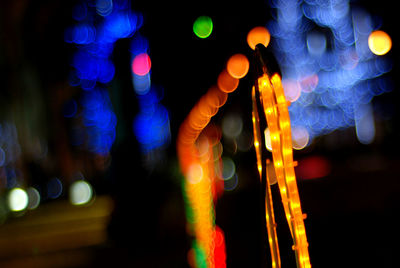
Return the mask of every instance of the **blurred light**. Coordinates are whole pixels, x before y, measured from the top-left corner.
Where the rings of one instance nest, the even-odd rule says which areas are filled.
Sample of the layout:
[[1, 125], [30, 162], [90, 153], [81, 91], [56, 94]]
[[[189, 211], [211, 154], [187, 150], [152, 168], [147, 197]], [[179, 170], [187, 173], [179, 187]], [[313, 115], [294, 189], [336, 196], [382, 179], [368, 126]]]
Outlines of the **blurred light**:
[[222, 71], [218, 77], [217, 83], [220, 90], [224, 92], [229, 93], [233, 92], [238, 87], [239, 81], [238, 79], [233, 77], [225, 70], [223, 71]]
[[138, 19], [137, 15], [133, 13], [129, 10], [125, 11], [121, 11], [113, 13], [106, 17], [104, 23], [104, 34], [107, 39], [106, 40], [110, 42], [113, 42], [121, 38], [127, 38], [131, 36], [137, 29], [138, 25]]
[[200, 38], [206, 38], [210, 36], [212, 32], [213, 28], [213, 23], [211, 18], [207, 16], [199, 16], [195, 21], [193, 25], [193, 31], [197, 37], [198, 36]]
[[130, 46], [130, 52], [134, 55], [138, 55], [144, 53], [148, 53], [149, 45], [148, 40], [139, 33], [137, 33], [132, 39]]
[[65, 41], [69, 43], [75, 43], [81, 45], [94, 43], [96, 36], [96, 30], [92, 25], [84, 23], [80, 23], [71, 28], [67, 28], [66, 32], [65, 33]]
[[[274, 1], [274, 19], [267, 24], [273, 38], [272, 47], [284, 78], [284, 88], [287, 99], [293, 102], [289, 108], [291, 125], [305, 127], [309, 135], [309, 145], [314, 137], [327, 134], [337, 129], [343, 129], [357, 125], [357, 107], [370, 102], [373, 97], [384, 92], [379, 89], [378, 82], [387, 79], [381, 76], [392, 69], [390, 58], [376, 57], [385, 53], [390, 50], [391, 44], [390, 38], [387, 34], [372, 30], [376, 27], [375, 18], [357, 6], [351, 6], [352, 2], [348, 0], [340, 0], [331, 5], [327, 5], [328, 1]], [[374, 55], [374, 46], [381, 51]]]
[[[82, 100], [82, 112], [81, 116], [85, 127], [81, 127], [77, 124], [73, 126], [72, 141], [73, 145], [86, 145], [91, 152], [102, 155], [108, 154], [115, 139], [116, 134], [115, 130], [116, 118], [104, 84], [111, 82], [115, 74], [115, 67], [111, 59], [115, 43], [118, 39], [131, 37], [142, 24], [142, 16], [138, 13], [134, 13], [131, 9], [130, 0], [97, 0], [91, 1], [87, 0], [74, 6], [73, 11], [73, 17], [79, 23], [66, 29], [64, 36], [65, 42], [77, 44], [77, 52], [73, 55], [71, 64], [75, 69], [71, 72], [70, 85], [79, 86], [89, 93], [84, 93]], [[72, 101], [64, 107], [64, 116], [69, 117], [74, 116], [75, 106]], [[132, 50], [146, 52], [146, 44], [139, 42], [132, 44]], [[136, 79], [137, 90], [144, 93], [148, 87], [144, 82]]]
[[92, 186], [87, 182], [82, 180], [78, 180], [71, 184], [69, 191], [69, 198], [70, 202], [74, 205], [82, 205], [86, 204], [91, 201], [93, 197], [93, 193]]
[[242, 78], [248, 73], [249, 67], [249, 62], [246, 56], [242, 54], [236, 54], [232, 56], [228, 59], [227, 66], [226, 68], [228, 73], [233, 77], [238, 79]]
[[50, 198], [54, 199], [59, 197], [62, 193], [63, 189], [62, 182], [57, 178], [52, 178], [47, 184], [47, 197]]
[[28, 201], [27, 208], [32, 210], [37, 208], [39, 206], [41, 198], [40, 199], [40, 194], [38, 190], [33, 187], [29, 187], [27, 190]]
[[229, 179], [224, 180], [224, 190], [228, 191], [232, 191], [233, 190], [237, 187], [238, 183], [238, 176], [235, 172]]
[[318, 80], [318, 75], [314, 74], [307, 76], [300, 79], [299, 84], [302, 91], [307, 93], [311, 92], [317, 87], [319, 79]]
[[227, 137], [232, 138], [234, 138], [238, 137], [241, 133], [243, 128], [243, 121], [241, 117], [237, 114], [227, 114], [222, 120], [222, 128], [223, 134]]
[[247, 43], [254, 51], [257, 44], [261, 44], [267, 47], [270, 41], [270, 34], [268, 30], [265, 27], [259, 26], [254, 28], [248, 33], [247, 38]]
[[215, 268], [226, 268], [226, 258], [225, 239], [224, 233], [222, 230], [217, 224], [215, 227], [214, 237], [215, 247], [214, 252], [214, 256]]
[[110, 15], [113, 10], [113, 4], [112, 0], [96, 0], [96, 9], [97, 13], [101, 16], [106, 16]]
[[226, 92], [221, 91], [218, 87], [214, 86], [210, 88], [206, 95], [207, 102], [209, 106], [218, 108], [222, 106], [226, 103], [227, 99], [228, 96]]
[[141, 112], [135, 117], [133, 125], [133, 129], [136, 137], [139, 142], [145, 150], [152, 150], [160, 147], [168, 143], [170, 139], [170, 125], [168, 112], [165, 107], [160, 104], [157, 104], [152, 106], [153, 110], [149, 113]]
[[132, 79], [135, 92], [139, 95], [144, 95], [148, 93], [150, 91], [151, 85], [150, 73], [148, 73], [144, 75], [139, 75], [133, 74], [133, 75]]
[[315, 179], [324, 177], [328, 175], [331, 171], [331, 164], [327, 158], [320, 156], [312, 156], [305, 158], [298, 161], [298, 165], [295, 170], [299, 178], [302, 179], [308, 180], [309, 179]]
[[268, 151], [272, 152], [271, 137], [270, 131], [268, 127], [267, 127], [264, 132], [265, 144], [266, 148]]
[[204, 175], [202, 166], [199, 164], [193, 164], [189, 167], [187, 175], [187, 179], [190, 183], [195, 184], [199, 183], [202, 179]]
[[326, 37], [323, 33], [317, 32], [311, 32], [307, 34], [307, 47], [310, 54], [315, 55], [320, 55], [324, 53], [326, 49]]
[[368, 42], [369, 47], [372, 52], [377, 55], [383, 55], [389, 52], [392, 46], [392, 42], [390, 37], [386, 32], [379, 30], [375, 31], [374, 31], [369, 35]]
[[227, 157], [223, 157], [222, 160], [222, 167], [223, 165], [222, 174], [222, 179], [225, 180], [229, 180], [235, 174], [236, 170], [236, 168], [235, 164], [232, 159]]
[[286, 99], [291, 102], [294, 102], [300, 97], [301, 93], [301, 88], [298, 82], [294, 80], [290, 79], [285, 79], [287, 80], [282, 81], [283, 86]]
[[295, 126], [293, 127], [292, 128], [292, 143], [293, 149], [300, 150], [304, 148], [308, 145], [309, 139], [309, 134], [306, 128], [301, 126]]
[[149, 55], [146, 53], [142, 53], [134, 57], [132, 64], [132, 70], [134, 74], [141, 76], [148, 74], [151, 68], [151, 61]]
[[90, 151], [99, 154], [104, 155], [108, 153], [115, 139], [116, 131], [116, 117], [111, 108], [111, 103], [107, 91], [100, 89], [95, 89], [84, 93], [82, 98], [83, 112], [82, 114], [83, 118], [83, 122], [86, 127], [88, 137], [87, 146]]
[[238, 138], [237, 139], [237, 146], [239, 151], [246, 152], [250, 150], [253, 145], [253, 139], [251, 134], [246, 131], [242, 131]]
[[21, 211], [25, 209], [27, 207], [28, 203], [28, 196], [25, 190], [24, 190], [20, 188], [14, 188], [9, 192], [8, 197], [8, 207], [9, 207], [11, 211]]
[[355, 120], [356, 134], [359, 141], [363, 144], [368, 144], [372, 143], [375, 137], [375, 129], [374, 118], [372, 108], [373, 107], [369, 104], [363, 104], [365, 105], [361, 105], [355, 111]]

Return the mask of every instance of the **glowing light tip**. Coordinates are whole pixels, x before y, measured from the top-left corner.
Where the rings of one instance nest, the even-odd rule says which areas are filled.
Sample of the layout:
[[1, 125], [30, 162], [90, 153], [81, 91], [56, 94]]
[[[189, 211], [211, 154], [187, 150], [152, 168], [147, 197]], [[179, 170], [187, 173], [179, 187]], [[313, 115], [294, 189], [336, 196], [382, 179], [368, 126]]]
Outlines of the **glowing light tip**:
[[203, 39], [208, 37], [211, 35], [213, 28], [213, 23], [211, 18], [207, 16], [199, 16], [195, 21], [193, 25], [193, 31], [196, 36]]
[[379, 55], [383, 55], [389, 52], [392, 46], [392, 42], [390, 37], [386, 32], [379, 30], [375, 31], [373, 31], [369, 36], [368, 41], [368, 45], [370, 49], [374, 54]]
[[268, 30], [265, 27], [259, 26], [254, 28], [248, 33], [247, 38], [247, 43], [254, 51], [257, 44], [261, 44], [267, 47], [270, 41], [270, 34]]

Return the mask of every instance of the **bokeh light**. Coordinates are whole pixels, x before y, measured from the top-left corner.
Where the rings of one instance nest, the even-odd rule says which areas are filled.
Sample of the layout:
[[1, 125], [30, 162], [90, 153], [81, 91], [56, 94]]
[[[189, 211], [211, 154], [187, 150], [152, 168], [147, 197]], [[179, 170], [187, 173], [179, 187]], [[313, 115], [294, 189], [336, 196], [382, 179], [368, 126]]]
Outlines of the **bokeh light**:
[[224, 180], [224, 190], [228, 191], [232, 191], [235, 190], [238, 185], [238, 181], [239, 182], [237, 173], [235, 173], [228, 179]]
[[238, 88], [239, 81], [238, 79], [233, 77], [225, 70], [221, 72], [218, 78], [217, 83], [220, 90], [227, 93], [230, 93], [236, 90], [237, 86]]
[[369, 47], [372, 52], [377, 55], [383, 55], [389, 52], [392, 46], [392, 42], [390, 37], [386, 32], [379, 30], [375, 31], [374, 31], [369, 35], [368, 42]]
[[300, 150], [306, 147], [308, 144], [310, 138], [307, 129], [301, 126], [296, 126], [292, 127], [292, 143], [293, 149]]
[[238, 137], [241, 133], [243, 128], [243, 121], [240, 115], [233, 113], [225, 116], [222, 120], [222, 131], [224, 135], [225, 136], [229, 138], [234, 138]]
[[14, 188], [9, 192], [7, 202], [8, 200], [8, 206], [11, 211], [16, 211], [14, 212], [25, 210], [28, 205], [28, 195], [25, 190], [24, 190], [20, 188]]
[[151, 68], [151, 61], [149, 55], [146, 53], [142, 53], [134, 57], [132, 64], [132, 70], [134, 74], [141, 76], [148, 74]]
[[211, 18], [207, 16], [199, 16], [195, 21], [193, 25], [193, 30], [194, 34], [200, 38], [206, 38], [210, 36], [212, 32], [213, 28], [213, 23]]
[[307, 180], [312, 179], [316, 179], [325, 177], [329, 175], [332, 169], [330, 161], [325, 157], [321, 156], [309, 156], [298, 161], [298, 165], [295, 170], [297, 175], [301, 179]]
[[78, 180], [71, 184], [69, 191], [69, 198], [70, 202], [74, 205], [83, 205], [88, 203], [92, 200], [93, 196], [93, 190], [91, 185], [87, 182], [83, 180]]
[[63, 186], [61, 180], [55, 177], [51, 179], [50, 180], [47, 184], [47, 197], [50, 198], [54, 199], [59, 197], [62, 193], [63, 190]]
[[41, 199], [39, 191], [35, 188], [33, 187], [29, 187], [26, 192], [27, 192], [28, 197], [28, 201], [27, 208], [31, 210], [35, 209], [39, 206]]
[[325, 1], [304, 1], [299, 9], [299, 1], [279, 1], [274, 2], [273, 19], [267, 25], [272, 37], [271, 45], [281, 70], [284, 83], [285, 95], [292, 103], [289, 108], [291, 122], [291, 126], [301, 126], [307, 129], [310, 138], [309, 145], [315, 137], [328, 134], [337, 129], [344, 129], [350, 127], [356, 127], [357, 137], [361, 143], [371, 143], [374, 138], [374, 128], [373, 111], [366, 117], [359, 111], [372, 109], [371, 99], [376, 96], [391, 90], [390, 86], [381, 87], [389, 80], [384, 75], [392, 69], [392, 63], [389, 57], [382, 56], [390, 50], [391, 44], [390, 37], [382, 31], [374, 31], [378, 23], [375, 17], [370, 15], [359, 6], [348, 0], [343, 0], [338, 4], [327, 8]]
[[223, 165], [222, 174], [222, 179], [225, 180], [229, 180], [234, 175], [236, 171], [236, 167], [235, 164], [231, 158], [227, 157], [223, 157], [222, 160], [222, 167]]
[[249, 62], [246, 56], [242, 54], [236, 54], [232, 56], [228, 60], [227, 64], [227, 68], [226, 66], [227, 71], [232, 77], [237, 78], [239, 79], [244, 77], [248, 72], [249, 68]]
[[99, 15], [104, 17], [110, 15], [113, 10], [113, 1], [111, 0], [96, 0], [96, 10]]
[[270, 39], [271, 37], [269, 32], [265, 27], [259, 26], [254, 28], [248, 33], [247, 38], [247, 42], [250, 47], [254, 50], [257, 44], [261, 44], [267, 47], [270, 41]]

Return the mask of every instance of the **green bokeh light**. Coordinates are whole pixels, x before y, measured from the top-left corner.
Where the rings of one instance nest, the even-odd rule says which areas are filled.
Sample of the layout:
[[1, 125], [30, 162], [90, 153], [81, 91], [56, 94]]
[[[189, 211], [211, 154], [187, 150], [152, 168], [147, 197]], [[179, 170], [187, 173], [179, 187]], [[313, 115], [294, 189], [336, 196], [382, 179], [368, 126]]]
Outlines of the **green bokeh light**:
[[198, 36], [200, 38], [206, 38], [210, 36], [212, 32], [213, 28], [213, 23], [210, 17], [206, 16], [199, 16], [195, 21], [193, 25], [193, 31], [197, 37]]

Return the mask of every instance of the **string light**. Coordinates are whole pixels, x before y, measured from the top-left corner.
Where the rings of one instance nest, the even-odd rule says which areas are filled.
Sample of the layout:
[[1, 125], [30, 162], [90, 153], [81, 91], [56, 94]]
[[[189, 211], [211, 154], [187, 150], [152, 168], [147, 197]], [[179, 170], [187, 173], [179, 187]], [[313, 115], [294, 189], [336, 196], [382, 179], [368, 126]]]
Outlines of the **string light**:
[[[258, 144], [256, 148], [257, 163], [261, 180], [265, 179], [267, 183], [265, 204], [266, 212], [266, 221], [273, 267], [280, 267], [281, 263], [279, 253], [278, 239], [277, 239], [270, 184], [269, 182], [271, 175], [266, 167], [263, 173], [263, 146], [258, 146], [262, 140], [260, 127], [261, 123], [267, 124], [268, 128], [265, 132], [265, 144], [270, 140], [270, 145], [275, 173], [280, 190], [285, 213], [293, 239], [297, 266], [301, 268], [311, 267], [308, 252], [308, 246], [301, 209], [299, 195], [295, 178], [293, 157], [292, 150], [292, 137], [288, 107], [288, 103], [285, 97], [280, 74], [274, 73], [271, 78], [265, 71], [268, 66], [264, 66], [263, 75], [258, 78], [252, 91], [253, 117], [254, 142]], [[260, 112], [264, 113], [266, 122], [261, 122], [260, 117]], [[249, 45], [252, 49], [254, 43], [249, 42]], [[263, 53], [258, 50], [256, 53]], [[267, 160], [267, 167], [269, 160]]]

